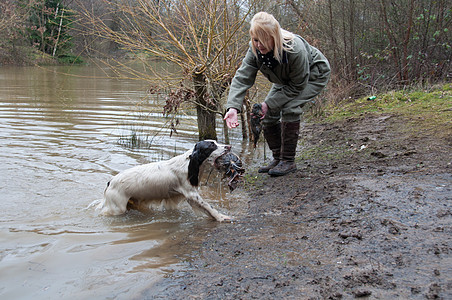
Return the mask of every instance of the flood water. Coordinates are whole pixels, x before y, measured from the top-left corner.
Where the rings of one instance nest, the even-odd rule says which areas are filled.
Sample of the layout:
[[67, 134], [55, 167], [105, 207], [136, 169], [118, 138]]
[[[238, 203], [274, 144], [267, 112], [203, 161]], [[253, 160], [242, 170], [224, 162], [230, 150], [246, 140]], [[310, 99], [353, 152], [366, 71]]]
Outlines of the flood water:
[[[117, 217], [101, 217], [92, 209], [85, 209], [92, 201], [101, 198], [107, 181], [120, 171], [135, 165], [168, 158], [190, 149], [197, 140], [196, 117], [188, 115], [181, 116], [182, 124], [178, 133], [172, 136], [161, 125], [168, 121], [162, 117], [162, 100], [146, 96], [146, 82], [108, 78], [99, 67], [82, 66], [78, 67], [0, 67], [0, 210], [0, 295], [1, 299], [102, 298], [128, 299], [138, 297], [143, 290], [151, 287], [152, 283], [176, 269], [184, 268], [186, 259], [190, 257], [192, 249], [171, 247], [173, 241], [181, 240], [193, 230], [207, 229], [218, 225], [203, 217], [196, 216], [187, 205], [177, 212], [160, 211], [150, 214], [133, 212]], [[227, 194], [225, 186], [212, 179], [201, 187], [202, 196], [224, 213], [238, 213], [228, 200], [242, 196]], [[128, 139], [134, 133], [145, 142], [145, 147], [135, 148], [126, 147]], [[240, 146], [239, 137], [232, 136], [234, 146]], [[236, 148], [237, 153], [244, 151]]]

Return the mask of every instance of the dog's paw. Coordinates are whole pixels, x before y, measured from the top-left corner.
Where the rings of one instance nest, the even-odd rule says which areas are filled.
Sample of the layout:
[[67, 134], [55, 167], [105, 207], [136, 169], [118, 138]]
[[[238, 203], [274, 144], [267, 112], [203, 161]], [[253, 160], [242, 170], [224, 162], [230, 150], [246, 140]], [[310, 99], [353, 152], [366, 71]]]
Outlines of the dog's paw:
[[219, 215], [216, 219], [217, 221], [222, 222], [232, 222], [232, 217], [226, 215], [220, 214]]

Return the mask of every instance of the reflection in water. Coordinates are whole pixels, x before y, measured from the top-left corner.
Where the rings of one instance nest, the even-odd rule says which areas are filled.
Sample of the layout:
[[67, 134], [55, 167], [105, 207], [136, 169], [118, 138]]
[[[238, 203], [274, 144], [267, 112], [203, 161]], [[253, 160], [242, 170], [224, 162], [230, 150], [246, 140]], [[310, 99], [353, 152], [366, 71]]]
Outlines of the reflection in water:
[[[138, 81], [115, 80], [104, 76], [107, 71], [92, 67], [54, 67], [50, 70], [33, 67], [0, 67], [0, 188], [2, 213], [0, 219], [0, 294], [3, 299], [24, 298], [85, 298], [101, 297], [132, 298], [172, 269], [185, 266], [183, 262], [191, 252], [190, 245], [179, 247], [181, 241], [195, 230], [207, 230], [216, 224], [203, 217], [196, 217], [188, 206], [176, 212], [154, 212], [150, 214], [131, 212], [124, 216], [112, 218], [98, 217], [94, 211], [84, 209], [88, 204], [101, 197], [107, 181], [115, 174], [134, 165], [167, 158], [184, 152], [193, 146], [197, 138], [195, 117], [188, 115], [181, 118], [182, 124], [179, 133], [170, 138], [161, 125], [165, 120], [161, 117], [162, 105], [145, 94], [146, 84]], [[233, 215], [239, 215], [241, 203], [245, 197], [239, 191], [229, 194], [225, 183], [218, 185], [220, 179], [216, 174], [202, 180], [201, 194], [214, 206]], [[126, 149], [117, 143], [121, 138], [139, 130], [149, 136], [151, 143], [147, 149]], [[241, 152], [238, 136], [233, 136], [235, 149], [246, 160], [245, 149]], [[76, 76], [62, 75], [67, 71]]]

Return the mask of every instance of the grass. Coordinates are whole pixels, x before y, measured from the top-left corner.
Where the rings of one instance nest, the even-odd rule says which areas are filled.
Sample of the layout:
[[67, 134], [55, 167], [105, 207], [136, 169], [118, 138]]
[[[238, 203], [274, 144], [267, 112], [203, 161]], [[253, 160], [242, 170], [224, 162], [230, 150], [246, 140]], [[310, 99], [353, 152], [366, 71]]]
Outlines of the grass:
[[149, 135], [149, 133], [145, 132], [144, 127], [142, 128], [132, 125], [131, 125], [129, 131], [131, 132], [126, 135], [121, 135], [118, 141], [118, 144], [126, 148], [135, 149], [149, 149], [153, 144], [153, 140], [154, 136]]
[[266, 177], [265, 174], [261, 174], [257, 173], [257, 169], [255, 170], [247, 170], [244, 175], [243, 180], [243, 184], [245, 188], [252, 188], [250, 189], [262, 188], [264, 185], [264, 181]]
[[[444, 139], [449, 139], [452, 135], [452, 84], [448, 83], [421, 89], [406, 89], [378, 94], [373, 97], [368, 96], [357, 99], [348, 99], [334, 105], [324, 106], [320, 115], [317, 110], [307, 114], [305, 119], [309, 123], [333, 123], [340, 124], [347, 120], [364, 118], [368, 116], [389, 115], [397, 116], [402, 121], [393, 124], [397, 128], [392, 128], [402, 136], [410, 138], [422, 135], [427, 136], [433, 136]], [[312, 161], [333, 163], [350, 156], [356, 151], [360, 151], [360, 157], [371, 156], [374, 150], [371, 146], [360, 149], [361, 140], [336, 140], [340, 135], [332, 135], [333, 141], [326, 142], [320, 141], [312, 145], [305, 145], [303, 141], [299, 144], [299, 151], [295, 162]]]
[[437, 85], [425, 89], [406, 89], [375, 95], [375, 99], [371, 100], [369, 96], [364, 97], [354, 100], [346, 100], [341, 102], [334, 106], [326, 106], [323, 121], [330, 122], [335, 122], [350, 118], [359, 118], [366, 114], [396, 114], [406, 117], [407, 121], [407, 126], [412, 130], [421, 130], [442, 136], [450, 136], [452, 132], [452, 83]]
[[130, 136], [121, 136], [118, 141], [118, 144], [124, 147], [133, 149], [138, 148], [149, 148], [151, 144], [148, 142], [148, 138], [146, 136], [144, 139], [137, 134], [137, 132], [132, 132]]

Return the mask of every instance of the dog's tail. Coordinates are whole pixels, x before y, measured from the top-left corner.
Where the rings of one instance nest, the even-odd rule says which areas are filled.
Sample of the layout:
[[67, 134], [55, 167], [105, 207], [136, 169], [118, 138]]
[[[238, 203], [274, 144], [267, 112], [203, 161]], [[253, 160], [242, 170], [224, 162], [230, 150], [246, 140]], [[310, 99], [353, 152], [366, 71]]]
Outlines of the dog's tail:
[[[90, 209], [94, 206], [96, 206], [96, 210], [98, 210], [99, 209], [101, 204], [102, 204], [104, 199], [99, 199], [95, 200], [88, 205], [85, 209], [86, 210]], [[106, 183], [108, 184], [107, 185], [104, 191], [104, 195], [106, 191], [110, 185], [110, 181]]]

